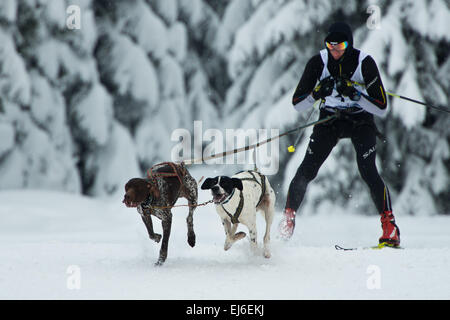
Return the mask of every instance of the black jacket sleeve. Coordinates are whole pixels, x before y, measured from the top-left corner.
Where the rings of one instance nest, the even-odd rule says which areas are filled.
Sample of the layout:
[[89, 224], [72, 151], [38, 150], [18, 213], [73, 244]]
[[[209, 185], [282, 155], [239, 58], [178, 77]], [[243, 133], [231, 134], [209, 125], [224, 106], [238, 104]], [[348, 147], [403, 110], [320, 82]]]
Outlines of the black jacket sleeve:
[[310, 94], [314, 89], [317, 82], [320, 78], [324, 66], [321, 58], [319, 54], [312, 57], [308, 62], [305, 67], [304, 71], [295, 91], [292, 100], [294, 107], [299, 111], [306, 109], [312, 106], [315, 101]]
[[368, 56], [362, 62], [362, 73], [364, 81], [368, 95], [362, 95], [361, 99], [359, 103], [362, 108], [369, 112], [379, 116], [384, 116], [387, 111], [387, 99], [386, 94], [376, 63], [372, 57]]

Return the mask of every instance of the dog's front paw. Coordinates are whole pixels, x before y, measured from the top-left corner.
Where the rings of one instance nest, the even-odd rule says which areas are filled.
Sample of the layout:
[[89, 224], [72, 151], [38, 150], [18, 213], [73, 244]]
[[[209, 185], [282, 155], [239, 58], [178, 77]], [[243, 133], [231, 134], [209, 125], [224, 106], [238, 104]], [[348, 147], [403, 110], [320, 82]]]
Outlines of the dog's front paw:
[[150, 236], [150, 239], [153, 240], [158, 243], [160, 242], [162, 236], [159, 234], [155, 233], [155, 234], [152, 235], [154, 236]]
[[196, 242], [196, 238], [195, 233], [188, 233], [188, 244], [192, 247], [194, 247]]
[[244, 232], [239, 232], [234, 235], [234, 240], [237, 241], [246, 237], [246, 233]]
[[224, 250], [226, 251], [230, 249], [233, 243], [234, 242], [228, 242], [226, 241], [224, 245]]
[[163, 265], [164, 264], [164, 260], [158, 259], [158, 260], [154, 265], [155, 267], [159, 267]]
[[161, 254], [160, 255], [157, 262], [153, 265], [158, 266], [162, 266], [166, 260], [167, 256], [167, 254], [165, 253]]

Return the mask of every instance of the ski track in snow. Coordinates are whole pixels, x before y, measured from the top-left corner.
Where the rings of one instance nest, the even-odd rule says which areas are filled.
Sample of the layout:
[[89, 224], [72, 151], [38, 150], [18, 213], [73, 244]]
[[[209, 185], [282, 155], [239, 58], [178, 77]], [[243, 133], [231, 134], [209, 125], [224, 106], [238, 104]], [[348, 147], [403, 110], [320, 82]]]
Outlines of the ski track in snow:
[[[450, 216], [420, 217], [396, 216], [401, 231], [403, 250], [384, 249], [380, 250], [335, 251], [334, 244], [349, 247], [375, 245], [381, 233], [379, 218], [349, 214], [341, 215], [322, 213], [315, 216], [299, 216], [293, 238], [288, 243], [277, 238], [277, 227], [282, 213], [277, 211], [272, 230], [272, 259], [251, 253], [248, 237], [238, 242], [228, 251], [223, 251], [224, 231], [213, 205], [198, 208], [193, 218], [197, 239], [194, 249], [187, 245], [186, 208], [175, 208], [168, 258], [163, 267], [155, 267], [160, 245], [148, 239], [145, 227], [136, 210], [126, 208], [119, 199], [96, 199], [56, 192], [19, 190], [0, 192], [0, 299], [226, 299], [260, 299], [264, 300], [293, 299], [450, 299], [450, 233]], [[68, 289], [68, 282], [71, 278], [69, 266], [78, 266], [80, 271], [80, 289]], [[261, 248], [264, 226], [263, 217], [258, 215], [258, 240]], [[200, 191], [199, 202], [209, 200], [208, 192]], [[162, 233], [160, 220], [153, 218], [156, 232]], [[370, 289], [376, 275], [378, 287]], [[248, 233], [244, 225], [237, 229]], [[187, 200], [181, 199], [177, 204], [185, 204]]]

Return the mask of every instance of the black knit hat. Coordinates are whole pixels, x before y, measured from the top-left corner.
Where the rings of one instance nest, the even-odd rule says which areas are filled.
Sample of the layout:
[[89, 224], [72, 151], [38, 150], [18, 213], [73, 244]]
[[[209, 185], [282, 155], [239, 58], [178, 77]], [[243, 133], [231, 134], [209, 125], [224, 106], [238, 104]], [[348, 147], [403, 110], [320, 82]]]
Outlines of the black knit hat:
[[347, 23], [343, 22], [337, 22], [335, 23], [334, 23], [329, 27], [327, 37], [326, 35], [325, 41], [332, 42], [339, 42], [348, 41], [349, 47], [353, 47], [353, 36], [351, 28]]

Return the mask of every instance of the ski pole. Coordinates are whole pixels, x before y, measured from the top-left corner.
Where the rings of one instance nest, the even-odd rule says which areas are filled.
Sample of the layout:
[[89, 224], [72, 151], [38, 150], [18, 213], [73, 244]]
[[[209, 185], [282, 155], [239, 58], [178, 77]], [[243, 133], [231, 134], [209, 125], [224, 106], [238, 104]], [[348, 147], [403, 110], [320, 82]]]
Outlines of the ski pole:
[[[394, 93], [393, 93], [386, 91], [386, 94], [390, 95], [390, 96], [402, 99], [415, 103], [420, 104], [425, 106], [436, 110], [439, 111], [450, 113], [450, 110], [444, 108], [440, 108], [414, 99], [410, 98]], [[355, 81], [348, 81], [351, 83], [356, 84], [360, 86], [366, 86], [363, 84], [359, 83]], [[369, 97], [370, 96], [364, 95], [365, 97]]]
[[[295, 152], [295, 149], [300, 140], [302, 136], [302, 135], [299, 134], [294, 144], [295, 145], [290, 145], [288, 148], [288, 152], [292, 153]], [[309, 114], [306, 121], [308, 122], [310, 120], [311, 116], [315, 110], [314, 111], [315, 104], [316, 103], [314, 103], [312, 111]], [[323, 101], [321, 99], [320, 102], [319, 108]]]
[[295, 145], [290, 145], [288, 148], [288, 152], [291, 153], [295, 152], [296, 147], [300, 140], [302, 136], [303, 135], [299, 134], [294, 144]]
[[389, 92], [385, 92], [389, 95], [393, 97], [399, 98], [415, 103], [420, 104], [425, 106], [436, 110], [445, 112], [450, 113], [450, 110], [449, 110], [442, 108], [437, 107], [417, 100], [400, 95], [393, 93]]

